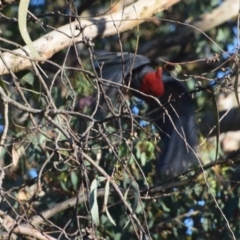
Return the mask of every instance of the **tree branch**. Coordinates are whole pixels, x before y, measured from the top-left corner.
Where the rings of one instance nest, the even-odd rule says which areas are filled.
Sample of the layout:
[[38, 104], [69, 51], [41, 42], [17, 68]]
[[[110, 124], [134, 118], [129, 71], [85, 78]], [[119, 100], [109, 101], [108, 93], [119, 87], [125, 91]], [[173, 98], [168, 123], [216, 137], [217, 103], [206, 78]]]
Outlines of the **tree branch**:
[[[157, 13], [160, 12], [178, 2], [180, 0], [140, 0], [133, 4], [118, 12], [113, 14], [86, 20], [79, 18], [74, 22], [61, 27], [45, 35], [33, 42], [34, 46], [42, 58], [32, 60], [43, 61], [50, 58], [55, 53], [71, 45], [75, 42], [87, 42], [93, 38], [99, 36], [103, 37], [113, 35], [130, 29], [140, 24]], [[4, 61], [0, 60], [0, 73], [3, 75], [9, 73], [8, 68], [15, 72], [26, 69], [31, 67], [30, 52], [27, 46], [24, 46], [23, 49], [16, 49], [11, 52], [4, 52], [3, 57]], [[26, 57], [26, 51], [30, 55]], [[4, 66], [5, 61], [8, 67]], [[5, 41], [2, 37], [0, 40]]]
[[173, 23], [180, 24], [177, 28], [177, 30], [163, 37], [161, 36], [154, 39], [150, 41], [141, 48], [139, 53], [151, 57], [156, 54], [156, 49], [160, 50], [164, 50], [167, 48], [177, 45], [187, 43], [191, 41], [189, 36], [192, 34], [200, 34], [201, 32], [205, 32], [218, 26], [230, 19], [231, 19], [237, 16], [239, 9], [239, 0], [226, 0], [221, 4], [216, 7], [212, 12], [203, 14], [198, 17], [197, 20], [193, 20], [192, 22], [182, 23], [177, 22], [169, 20], [165, 20]]

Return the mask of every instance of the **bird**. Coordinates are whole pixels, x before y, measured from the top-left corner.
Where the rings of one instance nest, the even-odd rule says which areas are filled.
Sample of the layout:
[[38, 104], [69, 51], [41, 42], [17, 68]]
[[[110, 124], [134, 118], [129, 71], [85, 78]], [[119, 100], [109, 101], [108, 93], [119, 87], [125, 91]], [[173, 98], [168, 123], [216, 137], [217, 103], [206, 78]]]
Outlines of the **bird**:
[[[160, 66], [156, 69], [152, 68], [150, 59], [144, 56], [126, 52], [118, 52], [96, 51], [94, 53], [101, 79], [108, 80], [104, 88], [107, 99], [102, 97], [100, 100], [100, 106], [95, 116], [103, 119], [109, 112], [106, 101], [111, 100], [107, 103], [111, 104], [112, 100], [116, 97], [120, 85], [114, 86], [110, 83], [115, 83], [129, 85], [133, 89], [138, 90], [138, 92], [133, 91], [133, 95], [146, 101], [149, 106], [149, 119], [156, 125], [163, 143], [162, 151], [157, 153], [157, 173], [161, 178], [168, 177], [174, 177], [186, 171], [193, 166], [198, 166], [198, 160], [195, 151], [197, 144], [197, 132], [194, 115], [194, 104], [185, 87], [182, 82], [164, 73]], [[157, 98], [160, 101], [155, 101], [151, 98], [145, 97], [146, 94]], [[138, 93], [143, 92], [145, 95]]]

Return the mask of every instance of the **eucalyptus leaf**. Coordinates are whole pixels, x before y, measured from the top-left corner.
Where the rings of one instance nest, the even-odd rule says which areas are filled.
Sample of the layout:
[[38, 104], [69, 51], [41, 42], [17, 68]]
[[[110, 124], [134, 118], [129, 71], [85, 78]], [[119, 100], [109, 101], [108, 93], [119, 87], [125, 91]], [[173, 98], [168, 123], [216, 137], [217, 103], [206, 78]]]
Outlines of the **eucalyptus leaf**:
[[70, 176], [74, 191], [75, 190], [77, 190], [78, 185], [78, 181], [79, 179], [76, 173], [77, 172], [71, 172]]
[[90, 211], [92, 218], [93, 221], [96, 226], [100, 225], [99, 224], [99, 213], [97, 199], [97, 191], [98, 183], [97, 179], [94, 179], [91, 184], [90, 189], [90, 201], [89, 199], [90, 205]]

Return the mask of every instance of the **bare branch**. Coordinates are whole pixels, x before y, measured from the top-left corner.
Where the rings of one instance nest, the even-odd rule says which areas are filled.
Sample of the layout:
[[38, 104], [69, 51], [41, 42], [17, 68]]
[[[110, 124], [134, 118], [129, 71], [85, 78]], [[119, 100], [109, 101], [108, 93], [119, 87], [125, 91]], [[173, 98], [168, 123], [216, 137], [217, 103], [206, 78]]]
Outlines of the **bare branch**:
[[[100, 36], [102, 37], [117, 34], [116, 25], [119, 32], [123, 32], [136, 26], [155, 14], [162, 11], [178, 2], [180, 0], [147, 0], [149, 1], [141, 0], [119, 12], [101, 17], [93, 18], [88, 20], [84, 20], [80, 18], [74, 22], [66, 25], [47, 34], [33, 42], [35, 48], [42, 58], [38, 59], [32, 59], [38, 61], [43, 61], [50, 58], [55, 53], [71, 45], [75, 42], [79, 42], [86, 41], [85, 36], [90, 39]], [[14, 73], [31, 67], [31, 62], [25, 52], [19, 48], [11, 52], [13, 53], [7, 52], [3, 53], [3, 58], [7, 65]], [[2, 75], [10, 73], [7, 68], [1, 60], [0, 62], [0, 72]], [[24, 49], [30, 56], [28, 47], [24, 46]], [[135, 15], [137, 11], [138, 16]]]

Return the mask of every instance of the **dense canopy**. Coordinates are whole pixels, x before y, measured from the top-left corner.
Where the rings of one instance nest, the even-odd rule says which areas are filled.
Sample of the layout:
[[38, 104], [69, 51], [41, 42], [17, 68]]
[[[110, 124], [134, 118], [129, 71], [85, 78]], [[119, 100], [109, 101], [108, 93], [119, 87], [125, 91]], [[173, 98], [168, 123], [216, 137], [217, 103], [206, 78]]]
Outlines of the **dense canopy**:
[[[203, 239], [239, 239], [239, 162], [240, 158], [239, 67], [238, 51], [239, 41], [239, 0], [214, 1], [141, 0], [48, 1], [0, 0], [0, 98], [1, 143], [0, 147], [1, 225], [0, 238], [19, 239]], [[165, 93], [131, 84], [131, 80], [139, 76], [143, 77], [153, 68], [157, 80], [164, 80]], [[105, 66], [96, 56], [99, 50], [119, 52], [118, 65], [113, 57]], [[110, 76], [103, 70], [112, 62], [113, 66]], [[131, 59], [124, 62], [124, 52], [132, 52]], [[102, 105], [108, 109], [100, 118], [98, 114]], [[146, 72], [139, 72], [143, 64]], [[146, 57], [136, 58], [136, 53]], [[176, 172], [171, 174], [170, 168]]]

